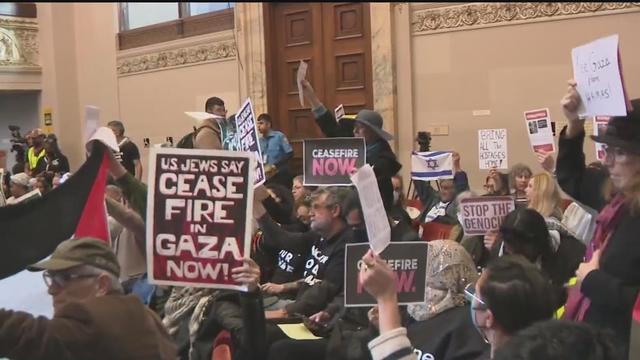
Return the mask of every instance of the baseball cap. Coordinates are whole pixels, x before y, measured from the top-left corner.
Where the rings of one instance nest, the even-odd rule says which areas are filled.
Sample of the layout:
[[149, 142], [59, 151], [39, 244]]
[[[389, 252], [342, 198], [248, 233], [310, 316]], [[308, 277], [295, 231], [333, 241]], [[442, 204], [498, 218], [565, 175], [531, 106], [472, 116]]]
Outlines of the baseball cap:
[[10, 177], [10, 181], [18, 185], [29, 188], [30, 184], [30, 177], [25, 173], [17, 173], [19, 174], [15, 174]]
[[44, 270], [55, 271], [60, 271], [83, 265], [87, 265], [104, 270], [118, 277], [120, 274], [120, 266], [116, 256], [109, 245], [104, 241], [89, 237], [71, 239], [60, 243], [49, 258], [27, 267], [28, 271], [40, 271]]

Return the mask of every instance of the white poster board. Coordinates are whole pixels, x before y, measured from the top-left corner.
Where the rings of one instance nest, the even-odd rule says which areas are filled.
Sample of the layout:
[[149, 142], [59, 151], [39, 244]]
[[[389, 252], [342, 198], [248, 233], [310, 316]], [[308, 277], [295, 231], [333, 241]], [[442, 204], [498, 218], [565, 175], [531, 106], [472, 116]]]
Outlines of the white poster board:
[[479, 161], [479, 167], [481, 170], [485, 170], [493, 168], [502, 169], [508, 169], [507, 129], [482, 129], [478, 131]]

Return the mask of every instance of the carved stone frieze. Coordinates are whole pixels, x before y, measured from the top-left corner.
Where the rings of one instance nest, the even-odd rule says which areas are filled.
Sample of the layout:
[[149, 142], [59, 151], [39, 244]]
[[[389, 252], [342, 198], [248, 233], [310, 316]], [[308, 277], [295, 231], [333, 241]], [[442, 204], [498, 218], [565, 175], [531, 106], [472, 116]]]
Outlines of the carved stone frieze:
[[0, 65], [5, 67], [10, 66], [39, 66], [38, 26], [37, 22], [33, 19], [0, 16]]
[[170, 68], [233, 58], [237, 57], [237, 51], [236, 44], [234, 39], [224, 38], [205, 42], [191, 43], [186, 43], [174, 45], [169, 48], [152, 48], [145, 51], [144, 47], [129, 55], [129, 51], [124, 51], [118, 56], [117, 67], [117, 73], [121, 76], [149, 71], [169, 69]]
[[603, 15], [620, 12], [640, 11], [640, 3], [636, 2], [579, 2], [531, 3], [473, 3], [465, 5], [418, 10], [412, 14], [412, 32], [423, 34], [462, 30], [491, 26], [507, 25], [524, 21], [547, 21], [562, 17], [597, 15]]

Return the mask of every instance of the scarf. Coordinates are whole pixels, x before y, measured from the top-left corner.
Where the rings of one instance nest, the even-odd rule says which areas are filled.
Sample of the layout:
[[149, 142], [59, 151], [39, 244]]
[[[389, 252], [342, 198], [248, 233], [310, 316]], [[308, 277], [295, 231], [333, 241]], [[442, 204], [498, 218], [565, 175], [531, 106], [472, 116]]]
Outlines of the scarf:
[[[593, 240], [587, 249], [585, 257], [585, 261], [590, 261], [595, 251], [599, 249], [604, 252], [611, 236], [617, 227], [620, 220], [627, 209], [624, 194], [618, 194], [612, 200], [600, 213], [596, 219], [596, 227]], [[579, 284], [569, 288], [569, 293], [562, 318], [575, 321], [583, 321], [584, 317], [590, 306], [590, 300], [585, 295], [581, 293]]]
[[478, 276], [473, 261], [463, 246], [452, 240], [436, 240], [428, 243], [429, 247], [427, 257], [426, 303], [408, 305], [407, 310], [410, 316], [417, 321], [423, 321], [454, 307], [463, 306], [465, 302], [464, 289], [467, 284], [476, 280]]

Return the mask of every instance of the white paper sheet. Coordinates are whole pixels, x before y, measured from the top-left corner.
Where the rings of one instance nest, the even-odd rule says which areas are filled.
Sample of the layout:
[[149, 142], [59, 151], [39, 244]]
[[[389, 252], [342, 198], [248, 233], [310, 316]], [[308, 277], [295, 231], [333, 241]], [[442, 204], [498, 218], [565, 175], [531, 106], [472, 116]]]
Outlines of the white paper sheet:
[[582, 105], [578, 112], [583, 116], [597, 116], [601, 115], [616, 116], [623, 116], [627, 114], [625, 95], [619, 65], [618, 51], [619, 37], [615, 34], [572, 49], [572, 57], [574, 78], [577, 83], [577, 89], [582, 100]]
[[391, 231], [389, 223], [373, 169], [368, 163], [357, 171], [351, 178], [352, 182], [357, 188], [365, 222], [370, 246], [376, 254], [380, 254], [387, 246], [390, 242]]
[[301, 60], [300, 59], [300, 63], [297, 74], [297, 82], [299, 95], [300, 105], [304, 107], [304, 97], [302, 89], [302, 82], [306, 77], [307, 73], [308, 65], [307, 63]]
[[551, 121], [549, 113], [549, 109], [536, 109], [538, 110], [525, 111], [524, 113], [526, 129], [533, 151], [537, 153], [542, 151], [551, 152], [555, 152], [555, 143], [552, 130]]

